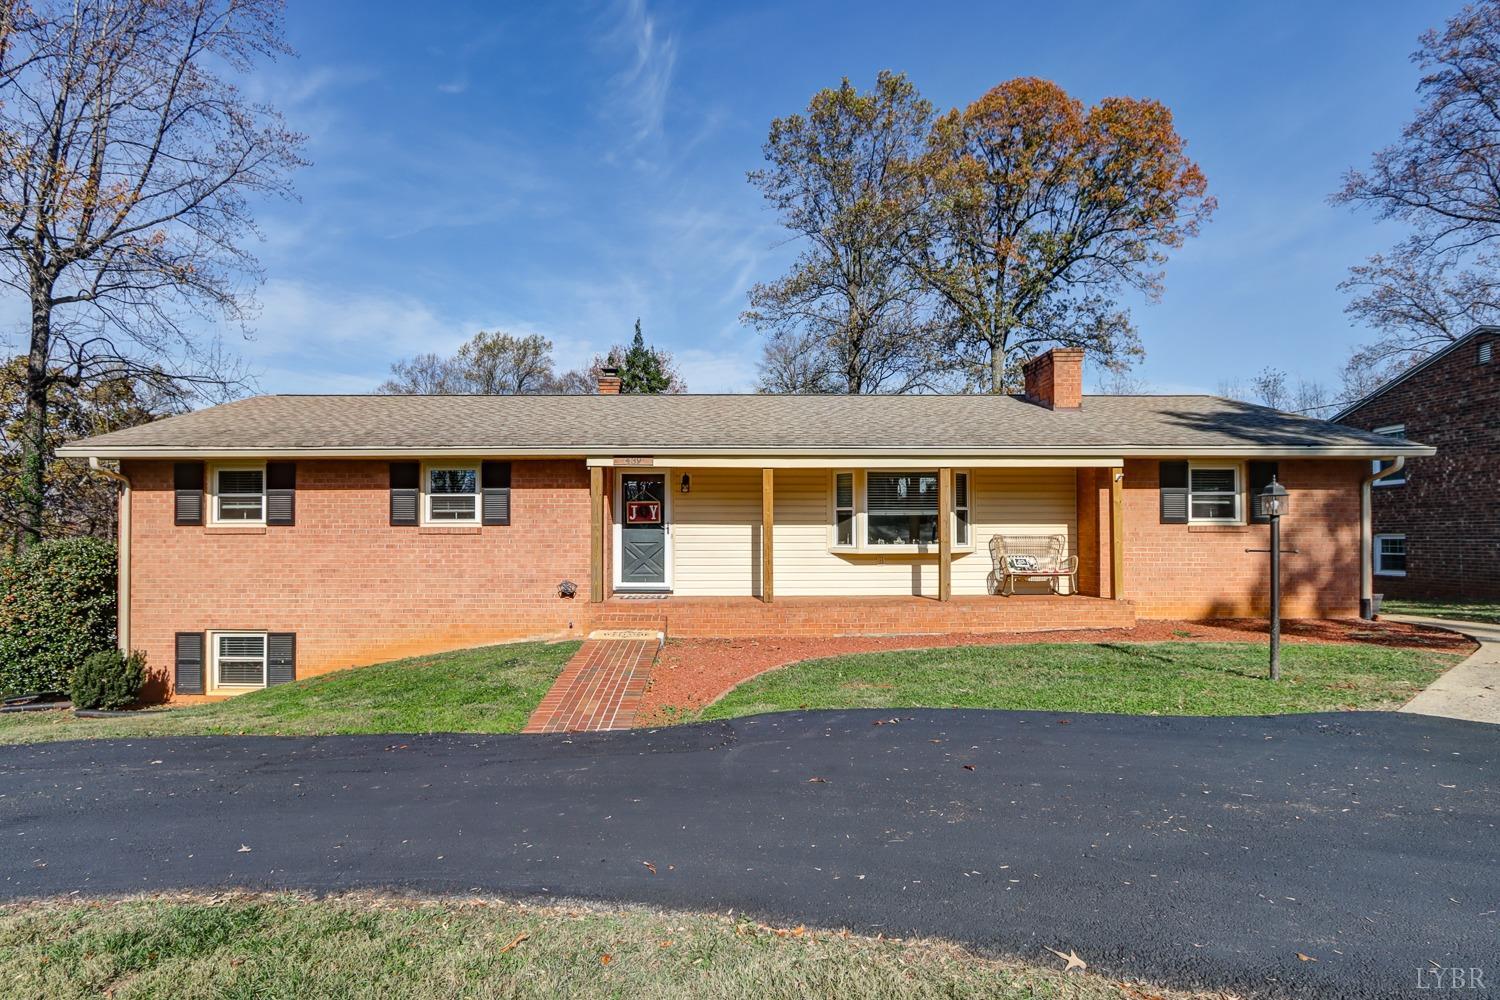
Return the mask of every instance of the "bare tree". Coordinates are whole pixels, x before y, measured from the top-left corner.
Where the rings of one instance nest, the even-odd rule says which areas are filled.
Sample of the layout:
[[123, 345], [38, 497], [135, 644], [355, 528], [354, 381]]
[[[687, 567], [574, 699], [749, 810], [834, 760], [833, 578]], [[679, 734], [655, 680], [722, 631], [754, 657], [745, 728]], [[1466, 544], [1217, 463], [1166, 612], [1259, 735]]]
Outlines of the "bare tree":
[[391, 365], [391, 378], [376, 388], [376, 392], [382, 394], [421, 395], [462, 393], [466, 391], [462, 377], [454, 358], [446, 358], [434, 353], [428, 352], [397, 361]]
[[1480, 0], [1458, 11], [1441, 30], [1425, 31], [1411, 60], [1423, 71], [1417, 89], [1422, 101], [1398, 141], [1375, 153], [1367, 170], [1350, 170], [1333, 202], [1370, 209], [1378, 218], [1407, 223], [1412, 232], [1391, 251], [1353, 268], [1340, 287], [1354, 295], [1345, 309], [1350, 316], [1377, 329], [1379, 336], [1353, 353], [1345, 377], [1345, 395], [1380, 382], [1447, 345], [1477, 325], [1500, 320], [1500, 112], [1500, 0]]
[[832, 371], [836, 364], [827, 356], [822, 343], [815, 334], [793, 330], [785, 330], [772, 335], [766, 342], [759, 365], [757, 392], [787, 394], [820, 394], [837, 392], [839, 384]]
[[184, 384], [208, 393], [240, 380], [215, 338], [193, 332], [197, 321], [212, 314], [243, 321], [252, 305], [248, 289], [260, 279], [259, 267], [240, 242], [253, 231], [249, 194], [290, 194], [287, 177], [300, 161], [301, 136], [289, 131], [275, 110], [246, 100], [231, 80], [259, 61], [285, 54], [279, 0], [75, 0], [0, 0], [0, 253], [0, 280], [27, 297], [30, 311], [21, 439], [23, 539], [41, 538], [50, 453], [48, 407], [58, 384], [76, 392], [103, 379], [128, 378], [161, 388]]
[[1103, 393], [1111, 395], [1141, 395], [1148, 394], [1153, 390], [1148, 380], [1136, 373], [1125, 370], [1107, 368], [1099, 381], [1099, 390]]
[[[798, 342], [816, 353], [823, 373], [817, 382], [820, 390], [847, 393], [902, 392], [931, 387], [934, 364], [926, 291], [907, 261], [901, 245], [916, 225], [921, 190], [913, 173], [934, 112], [904, 75], [882, 72], [870, 92], [859, 92], [848, 80], [814, 94], [805, 113], [774, 120], [763, 150], [769, 166], [748, 175], [804, 247], [788, 274], [772, 282], [753, 286], [744, 320], [769, 336], [763, 368], [780, 369], [786, 345]], [[783, 373], [761, 381], [762, 389], [785, 384], [807, 388], [799, 373]]]
[[[584, 394], [594, 391], [598, 371], [572, 370], [559, 377], [555, 374], [552, 342], [541, 334], [518, 336], [496, 331], [480, 331], [450, 357], [426, 353], [395, 362], [391, 368], [392, 377], [375, 389], [381, 394], [464, 394], [523, 395], [555, 393]], [[595, 358], [595, 368], [604, 366], [604, 359]]]

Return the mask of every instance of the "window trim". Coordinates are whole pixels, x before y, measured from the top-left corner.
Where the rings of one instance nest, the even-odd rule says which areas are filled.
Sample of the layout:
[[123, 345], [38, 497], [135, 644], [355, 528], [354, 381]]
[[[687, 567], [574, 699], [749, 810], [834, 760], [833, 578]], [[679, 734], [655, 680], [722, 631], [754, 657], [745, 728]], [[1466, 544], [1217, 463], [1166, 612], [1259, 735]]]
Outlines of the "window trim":
[[[210, 658], [208, 677], [207, 694], [224, 693], [240, 693], [267, 688], [269, 665], [269, 632], [246, 630], [220, 630], [209, 632]], [[221, 683], [219, 679], [220, 639], [228, 637], [249, 637], [261, 639], [261, 684], [231, 684]], [[253, 659], [253, 657], [238, 657], [238, 659]]]
[[[941, 475], [938, 468], [904, 468], [830, 469], [828, 480], [827, 522], [828, 526], [827, 545], [830, 552], [846, 555], [881, 555], [938, 554], [940, 542], [884, 545], [870, 544], [868, 540], [868, 477], [870, 473], [901, 475]], [[971, 469], [954, 468], [955, 485], [954, 496], [955, 506], [948, 511], [953, 553], [958, 554], [974, 552], [976, 527], [973, 518], [976, 502], [974, 493], [975, 481]], [[837, 477], [842, 474], [852, 474], [854, 490], [854, 545], [840, 545], [837, 539], [837, 518], [839, 511], [850, 509], [837, 507]], [[957, 498], [956, 482], [959, 475], [966, 476], [968, 485], [967, 495], [969, 518], [967, 543], [958, 543]]]
[[[1244, 525], [1246, 521], [1246, 504], [1245, 500], [1246, 480], [1246, 472], [1244, 464], [1240, 462], [1198, 462], [1190, 461], [1188, 471], [1187, 510], [1188, 509], [1188, 525]], [[1235, 477], [1233, 494], [1235, 503], [1235, 511], [1233, 516], [1228, 518], [1207, 518], [1195, 516], [1193, 512], [1194, 498], [1201, 492], [1193, 490], [1193, 473], [1199, 471], [1231, 471]], [[1205, 495], [1222, 496], [1224, 491], [1200, 491]]]
[[[264, 527], [267, 523], [267, 486], [266, 463], [218, 463], [210, 465], [207, 471], [208, 515], [208, 524], [212, 526], [231, 527]], [[260, 517], [256, 519], [225, 519], [220, 516], [219, 507], [220, 496], [219, 477], [222, 472], [259, 472], [261, 476], [260, 505]], [[251, 494], [232, 493], [228, 496], [250, 496]]]
[[[419, 517], [419, 525], [426, 527], [463, 527], [478, 526], [482, 524], [482, 499], [483, 495], [482, 474], [482, 460], [423, 462], [421, 469]], [[474, 500], [471, 517], [462, 519], [450, 518], [434, 519], [431, 515], [431, 474], [435, 471], [470, 471], [474, 474], [475, 492], [468, 494], [441, 494], [447, 496], [471, 496]]]
[[1386, 577], [1405, 577], [1407, 573], [1406, 569], [1398, 570], [1389, 570], [1382, 567], [1381, 541], [1388, 539], [1401, 539], [1403, 546], [1403, 558], [1409, 557], [1409, 553], [1405, 551], [1407, 537], [1405, 533], [1388, 533], [1374, 534], [1372, 541], [1372, 570], [1374, 575]]
[[[1407, 482], [1408, 468], [1404, 468], [1392, 476], [1375, 480], [1372, 485], [1378, 488], [1404, 486]], [[1373, 428], [1372, 433], [1388, 436], [1405, 436], [1406, 427], [1405, 422]], [[1376, 459], [1371, 462], [1371, 474], [1379, 473], [1382, 469], [1391, 467], [1393, 462]]]

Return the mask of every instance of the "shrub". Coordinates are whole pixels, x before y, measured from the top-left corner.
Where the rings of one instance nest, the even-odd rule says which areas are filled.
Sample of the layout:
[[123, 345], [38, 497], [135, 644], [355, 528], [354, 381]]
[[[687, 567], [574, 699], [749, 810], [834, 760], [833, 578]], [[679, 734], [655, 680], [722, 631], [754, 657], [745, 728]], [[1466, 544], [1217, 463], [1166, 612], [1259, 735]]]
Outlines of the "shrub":
[[51, 690], [67, 691], [73, 669], [94, 652], [112, 650], [115, 645], [116, 569], [115, 550], [112, 544], [96, 538], [82, 537], [45, 541], [0, 562], [0, 692], [9, 694]]
[[94, 709], [122, 709], [134, 703], [145, 678], [144, 655], [134, 651], [128, 658], [117, 650], [105, 650], [91, 654], [74, 669], [71, 680], [71, 699], [75, 708]]

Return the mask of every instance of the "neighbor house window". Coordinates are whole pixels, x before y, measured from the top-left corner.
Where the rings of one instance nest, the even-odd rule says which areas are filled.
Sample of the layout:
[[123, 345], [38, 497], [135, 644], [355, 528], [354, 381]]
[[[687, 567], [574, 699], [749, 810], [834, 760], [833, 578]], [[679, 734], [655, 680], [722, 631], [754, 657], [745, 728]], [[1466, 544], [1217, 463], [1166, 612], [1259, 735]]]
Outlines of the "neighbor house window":
[[[1382, 479], [1375, 480], [1374, 485], [1380, 487], [1398, 486], [1406, 483], [1406, 469], [1402, 470]], [[1375, 428], [1373, 433], [1395, 437], [1404, 437], [1406, 432], [1404, 423]], [[1377, 473], [1391, 467], [1394, 463], [1389, 460], [1377, 460], [1372, 463], [1372, 472]]]
[[1406, 576], [1406, 536], [1398, 534], [1376, 534], [1374, 538], [1374, 573], [1385, 576]]
[[425, 505], [426, 520], [433, 523], [446, 524], [479, 523], [479, 470], [477, 465], [461, 466], [431, 466], [427, 468]]
[[1195, 466], [1190, 466], [1189, 479], [1189, 518], [1191, 522], [1220, 523], [1238, 523], [1241, 519], [1240, 470], [1238, 466]]
[[853, 547], [855, 543], [856, 510], [855, 506], [854, 475], [851, 471], [835, 474], [835, 505], [834, 544], [839, 547]]
[[1487, 341], [1479, 344], [1477, 354], [1477, 363], [1482, 365], [1492, 363], [1494, 341]]
[[215, 467], [212, 483], [214, 492], [213, 521], [227, 524], [265, 524], [265, 468], [261, 467]]
[[213, 670], [214, 687], [219, 688], [249, 688], [266, 686], [266, 633], [214, 633], [213, 644], [214, 659]]

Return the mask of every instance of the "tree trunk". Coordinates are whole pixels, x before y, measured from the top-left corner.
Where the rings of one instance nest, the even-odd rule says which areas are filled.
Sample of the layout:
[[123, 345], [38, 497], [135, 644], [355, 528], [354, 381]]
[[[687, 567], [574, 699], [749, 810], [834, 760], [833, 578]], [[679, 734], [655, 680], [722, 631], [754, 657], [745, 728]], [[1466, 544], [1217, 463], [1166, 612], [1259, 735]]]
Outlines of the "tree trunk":
[[990, 374], [992, 380], [990, 390], [991, 394], [1000, 394], [1004, 392], [1004, 382], [1006, 354], [1003, 340], [998, 342], [991, 342]]
[[21, 515], [22, 527], [17, 547], [23, 549], [42, 539], [44, 521], [47, 455], [47, 436], [50, 345], [51, 288], [49, 283], [45, 288], [33, 288], [30, 348], [27, 361], [24, 415], [22, 437]]

